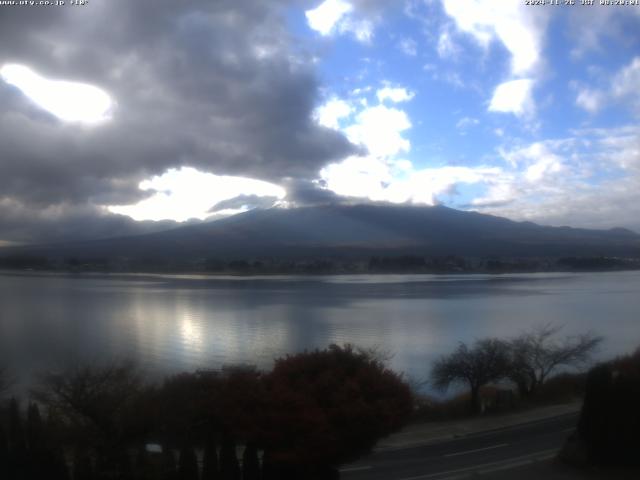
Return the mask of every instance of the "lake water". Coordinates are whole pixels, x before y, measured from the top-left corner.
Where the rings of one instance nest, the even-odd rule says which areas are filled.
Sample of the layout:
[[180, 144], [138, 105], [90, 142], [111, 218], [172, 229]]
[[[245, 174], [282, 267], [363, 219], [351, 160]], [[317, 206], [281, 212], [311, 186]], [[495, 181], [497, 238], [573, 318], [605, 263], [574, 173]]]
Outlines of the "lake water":
[[378, 347], [394, 354], [390, 365], [416, 379], [425, 378], [434, 359], [454, 349], [459, 341], [467, 342], [487, 336], [509, 337], [546, 322], [564, 325], [563, 334], [571, 335], [592, 331], [606, 337], [598, 355], [602, 358], [631, 351], [640, 346], [640, 272], [575, 274], [451, 275], [369, 275], [313, 277], [208, 277], [186, 276], [20, 274], [0, 272], [0, 359], [14, 374], [21, 389], [37, 371], [122, 359], [133, 359], [149, 376], [237, 363], [251, 363], [268, 369], [275, 357], [336, 343], [351, 343], [364, 347]]

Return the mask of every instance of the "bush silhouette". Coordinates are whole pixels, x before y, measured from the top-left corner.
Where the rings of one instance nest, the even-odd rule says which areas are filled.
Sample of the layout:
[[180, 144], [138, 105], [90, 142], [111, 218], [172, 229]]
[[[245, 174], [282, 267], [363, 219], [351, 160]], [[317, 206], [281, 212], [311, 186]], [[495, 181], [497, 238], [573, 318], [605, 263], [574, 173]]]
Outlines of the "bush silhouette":
[[260, 465], [258, 457], [258, 453], [257, 448], [255, 444], [251, 442], [252, 443], [247, 444], [243, 453], [242, 472], [242, 480], [260, 480]]
[[178, 478], [181, 480], [199, 480], [197, 458], [193, 448], [185, 446], [181, 450], [178, 465]]
[[[310, 480], [336, 477], [338, 466], [370, 451], [378, 439], [400, 428], [409, 418], [413, 405], [410, 389], [400, 376], [386, 367], [382, 358], [371, 352], [333, 345], [329, 348], [278, 359], [273, 370], [266, 374], [253, 367], [239, 366], [181, 374], [168, 378], [158, 387], [145, 385], [135, 370], [125, 364], [102, 367], [83, 367], [69, 372], [44, 375], [35, 397], [48, 411], [46, 425], [36, 404], [29, 405], [25, 417], [21, 417], [18, 402], [14, 399], [10, 404], [6, 435], [0, 435], [0, 478], [29, 480], [33, 478], [67, 479], [69, 475], [78, 480], [112, 478], [144, 480], [148, 478], [203, 480], [241, 480], [304, 478]], [[160, 442], [163, 446], [162, 456], [144, 451], [147, 442]], [[193, 447], [204, 448], [202, 476]], [[236, 454], [236, 443], [244, 447], [242, 469]], [[176, 446], [183, 446], [179, 456], [174, 454]], [[218, 453], [215, 441], [222, 442]], [[39, 468], [25, 466], [30, 462]]]
[[177, 467], [174, 454], [172, 450], [167, 444], [162, 446], [161, 471], [161, 480], [177, 480], [178, 476]]
[[236, 453], [236, 445], [232, 436], [228, 434], [224, 434], [220, 454], [220, 476], [222, 480], [240, 480], [240, 469]]
[[283, 471], [297, 471], [298, 478], [312, 478], [315, 471], [324, 471], [353, 460], [370, 451], [378, 439], [398, 429], [405, 423], [412, 411], [412, 397], [409, 387], [400, 377], [369, 353], [357, 350], [350, 346], [331, 345], [328, 349], [302, 353], [278, 359], [273, 370], [266, 378], [268, 406], [265, 417], [261, 442], [264, 447], [267, 475], [287, 476]]
[[206, 442], [204, 450], [203, 459], [202, 480], [220, 480], [218, 456], [216, 449], [216, 444], [212, 439]]
[[633, 355], [625, 357], [594, 367], [587, 375], [585, 399], [578, 426], [578, 433], [586, 445], [588, 460], [592, 463], [601, 465], [640, 466], [640, 439], [638, 435], [640, 428], [640, 418], [638, 414], [640, 403], [640, 350]]
[[85, 448], [79, 447], [74, 451], [73, 470], [73, 480], [94, 480], [94, 475], [92, 461], [88, 451]]

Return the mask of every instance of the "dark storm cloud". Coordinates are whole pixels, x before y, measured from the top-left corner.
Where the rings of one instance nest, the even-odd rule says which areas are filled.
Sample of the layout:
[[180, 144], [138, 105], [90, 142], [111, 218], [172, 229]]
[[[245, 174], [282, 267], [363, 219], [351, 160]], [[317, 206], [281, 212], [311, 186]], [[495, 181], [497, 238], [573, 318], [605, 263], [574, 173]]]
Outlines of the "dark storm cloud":
[[[112, 121], [92, 128], [62, 122], [33, 106], [18, 90], [0, 81], [0, 198], [29, 211], [56, 206], [62, 210], [78, 205], [129, 204], [150, 194], [138, 190], [137, 185], [143, 179], [186, 164], [211, 173], [245, 176], [279, 182], [282, 177], [313, 178], [321, 166], [357, 151], [340, 133], [315, 125], [310, 115], [318, 100], [318, 86], [310, 60], [287, 33], [284, 8], [293, 2], [304, 9], [317, 2], [242, 0], [193, 1], [145, 0], [102, 0], [83, 7], [57, 8], [0, 8], [0, 64], [13, 63], [26, 64], [47, 77], [89, 83], [107, 91], [117, 102]], [[0, 229], [0, 239], [10, 239]]]
[[[378, 201], [360, 197], [341, 196], [326, 188], [322, 183], [300, 179], [287, 179], [282, 183], [287, 192], [285, 200], [289, 205], [295, 207], [360, 205], [397, 206], [397, 203], [385, 201]], [[412, 205], [409, 201], [403, 205]]]
[[[287, 179], [284, 184], [287, 193], [286, 200], [297, 207], [325, 205], [342, 205], [352, 203], [355, 199], [348, 197], [341, 196], [311, 181], [296, 179]], [[358, 203], [365, 203], [364, 199], [358, 199]]]
[[288, 179], [284, 185], [287, 192], [287, 196], [286, 200], [294, 205], [299, 207], [315, 205], [335, 205], [349, 202], [347, 198], [336, 194], [330, 190], [325, 189], [315, 183], [306, 180]]
[[137, 222], [126, 216], [111, 214], [97, 207], [89, 205], [58, 205], [39, 210], [26, 207], [20, 203], [5, 199], [0, 202], [0, 231], [4, 237], [0, 240], [18, 244], [35, 243], [52, 243], [71, 240], [79, 241], [100, 238], [107, 238], [148, 233], [170, 229], [178, 224], [172, 221], [153, 222], [151, 221]]

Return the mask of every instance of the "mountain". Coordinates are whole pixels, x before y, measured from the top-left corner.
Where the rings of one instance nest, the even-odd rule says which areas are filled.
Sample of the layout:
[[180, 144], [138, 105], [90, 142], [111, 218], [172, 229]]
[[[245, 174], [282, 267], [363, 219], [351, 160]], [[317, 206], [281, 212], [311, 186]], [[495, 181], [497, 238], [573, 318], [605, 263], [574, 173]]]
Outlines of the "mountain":
[[220, 220], [182, 227], [153, 234], [82, 242], [0, 249], [0, 257], [11, 255], [37, 255], [49, 258], [113, 258], [188, 261], [205, 258], [233, 259], [286, 258], [323, 258], [334, 257], [365, 258], [371, 255], [415, 255], [426, 256], [455, 255], [468, 257], [491, 256], [504, 257], [627, 256], [640, 257], [640, 235], [626, 229], [596, 230], [565, 227], [550, 227], [472, 212], [454, 210], [446, 207], [357, 205], [353, 206], [322, 206], [288, 209], [276, 208], [250, 211]]

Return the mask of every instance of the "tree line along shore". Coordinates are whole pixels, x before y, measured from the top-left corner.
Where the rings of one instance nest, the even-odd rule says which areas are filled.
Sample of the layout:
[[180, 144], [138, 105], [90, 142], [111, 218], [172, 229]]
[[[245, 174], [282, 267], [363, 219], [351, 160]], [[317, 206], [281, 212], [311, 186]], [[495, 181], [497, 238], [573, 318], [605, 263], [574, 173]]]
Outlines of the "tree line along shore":
[[363, 258], [346, 256], [336, 257], [281, 258], [273, 257], [237, 258], [226, 259], [209, 257], [188, 260], [179, 258], [147, 257], [134, 258], [122, 257], [49, 257], [42, 255], [16, 254], [0, 255], [0, 269], [13, 270], [78, 272], [137, 272], [226, 274], [234, 275], [305, 274], [424, 273], [428, 274], [449, 273], [517, 273], [575, 271], [612, 271], [640, 269], [640, 258], [604, 256], [578, 257], [464, 257], [455, 255], [435, 256], [409, 255], [372, 256]]

